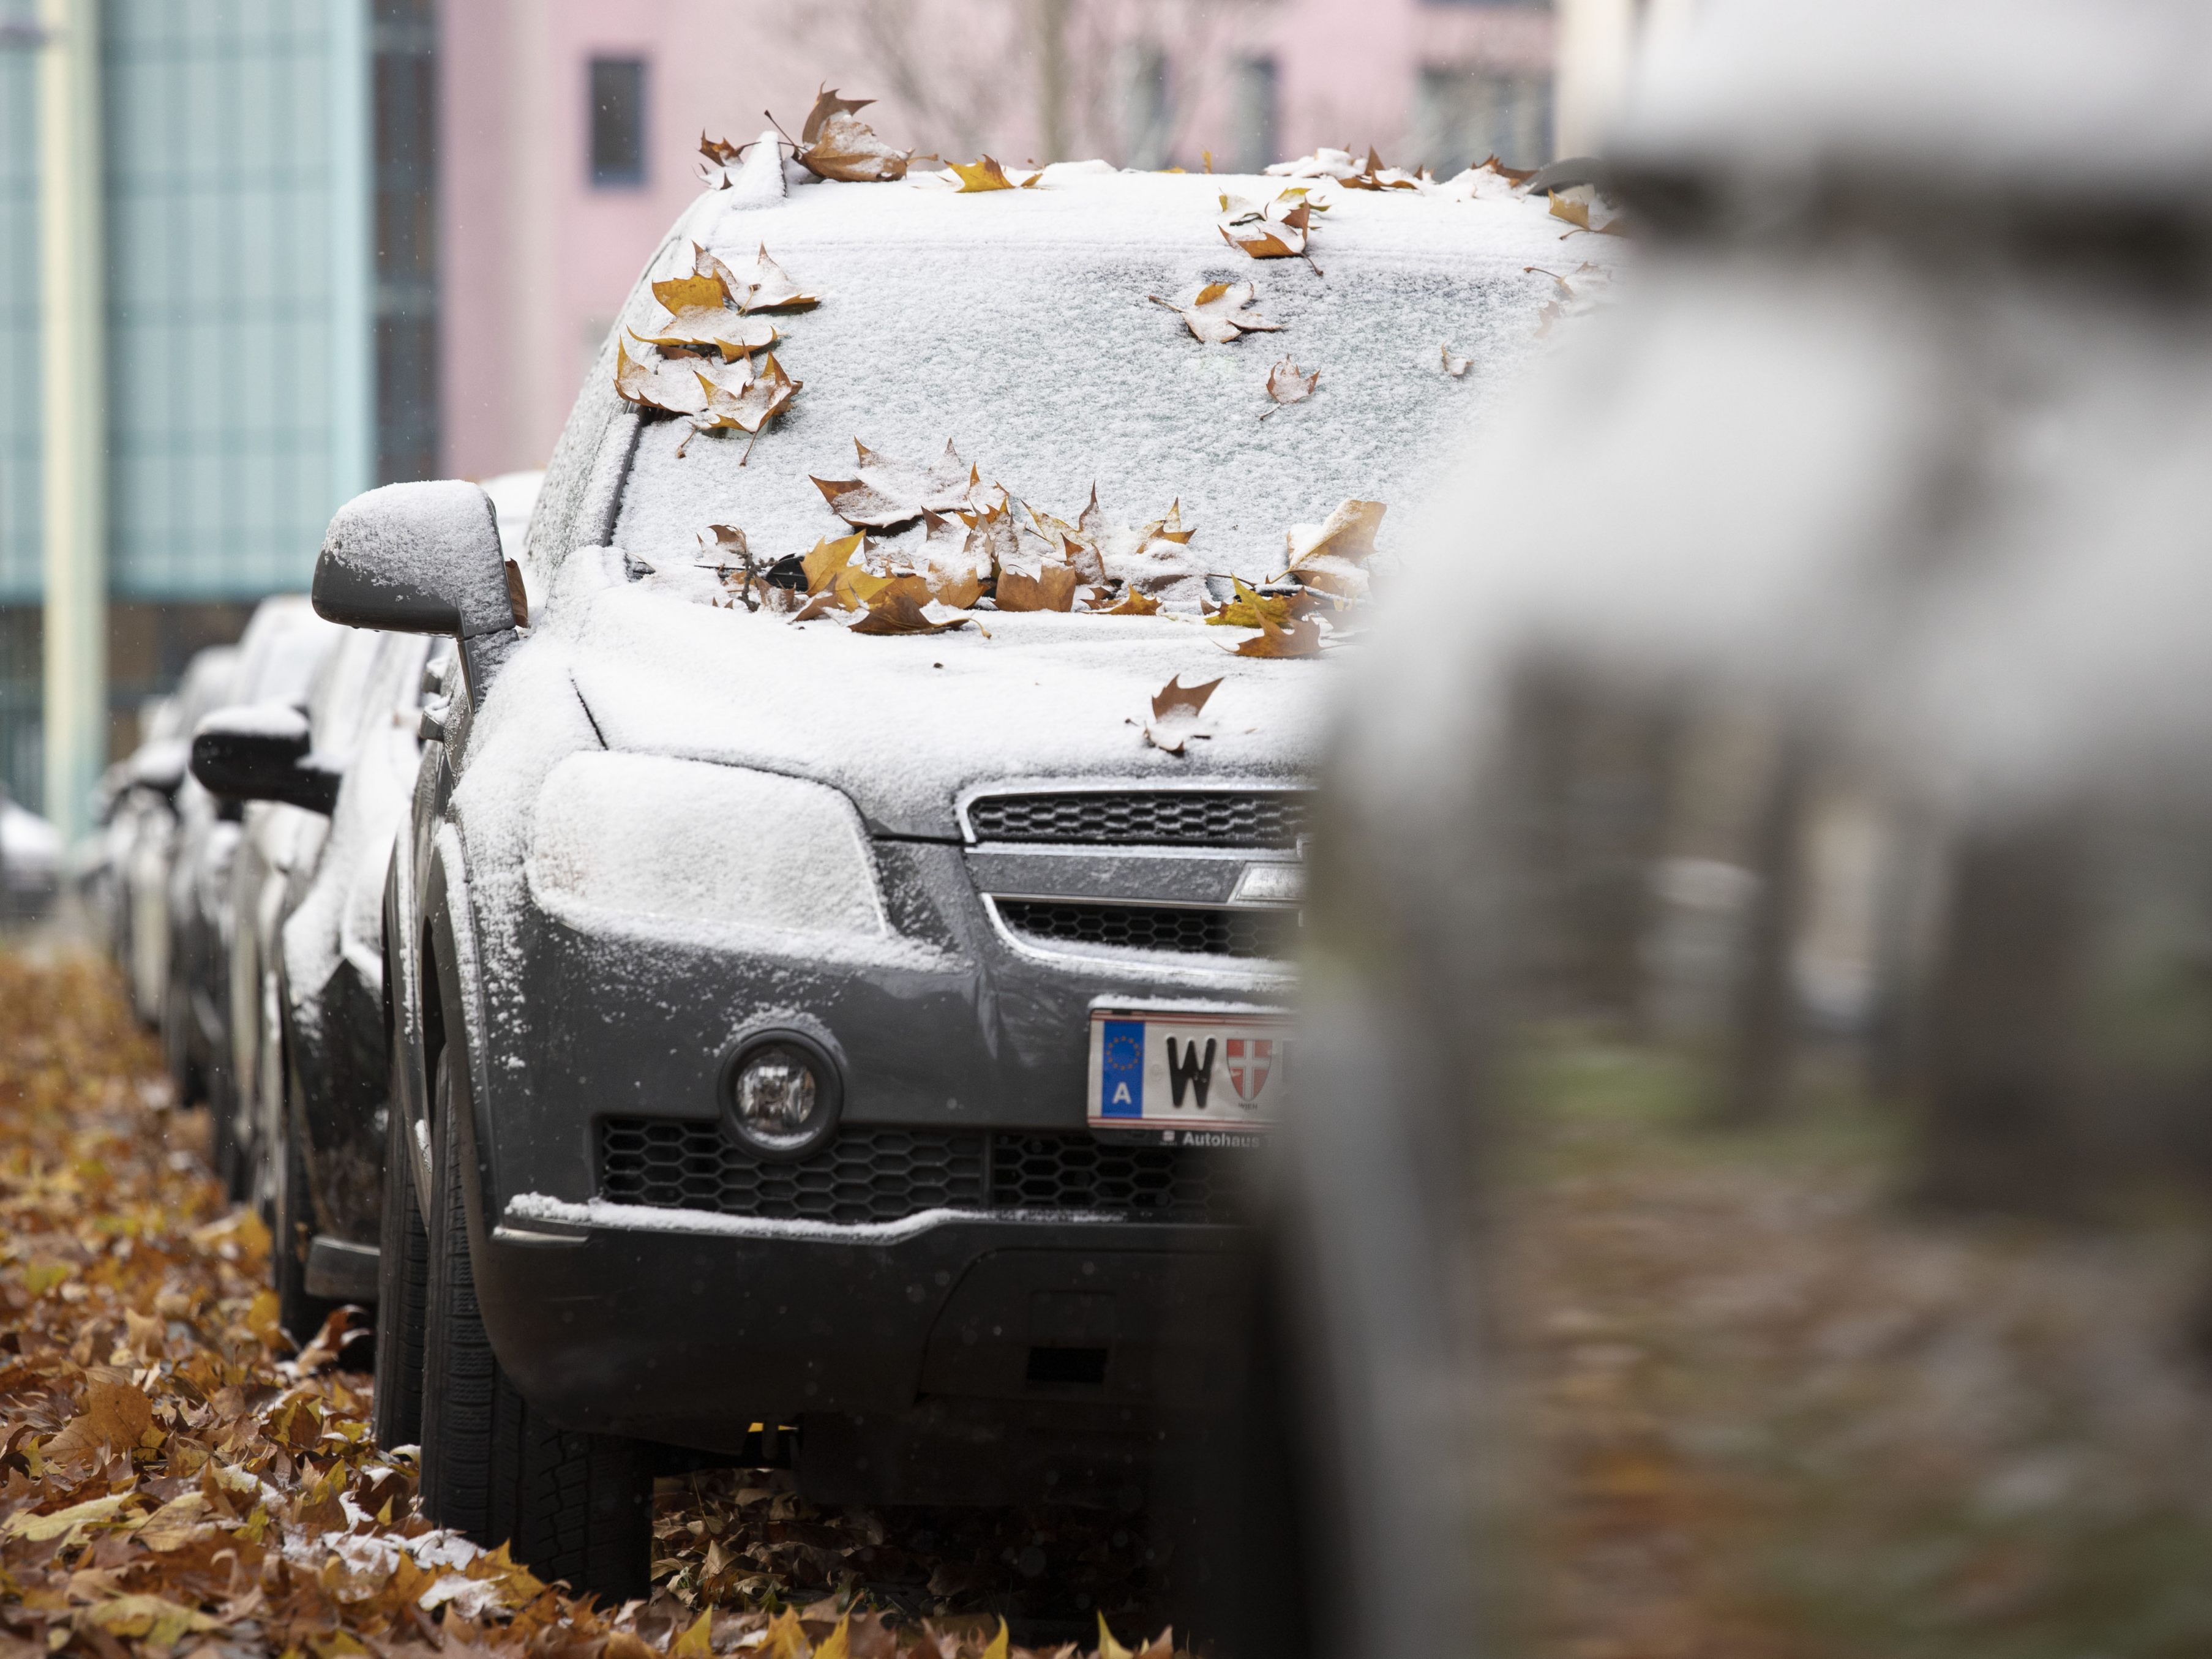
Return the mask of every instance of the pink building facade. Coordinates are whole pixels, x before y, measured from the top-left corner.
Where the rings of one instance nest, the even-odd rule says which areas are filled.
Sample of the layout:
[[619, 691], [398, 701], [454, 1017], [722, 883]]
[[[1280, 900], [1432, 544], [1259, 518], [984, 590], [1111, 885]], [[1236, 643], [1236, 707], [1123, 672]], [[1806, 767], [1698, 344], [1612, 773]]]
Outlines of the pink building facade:
[[698, 187], [693, 169], [700, 133], [744, 141], [767, 125], [766, 110], [795, 131], [821, 82], [880, 101], [865, 115], [891, 142], [963, 160], [986, 150], [1010, 161], [1103, 156], [1121, 165], [1244, 170], [1327, 145], [1379, 151], [1388, 162], [1455, 170], [1495, 151], [1510, 163], [1533, 166], [1551, 157], [1556, 19], [1549, 5], [1403, 0], [444, 0], [440, 8], [440, 455], [447, 473], [477, 477], [543, 464], [611, 319], [658, 238]]

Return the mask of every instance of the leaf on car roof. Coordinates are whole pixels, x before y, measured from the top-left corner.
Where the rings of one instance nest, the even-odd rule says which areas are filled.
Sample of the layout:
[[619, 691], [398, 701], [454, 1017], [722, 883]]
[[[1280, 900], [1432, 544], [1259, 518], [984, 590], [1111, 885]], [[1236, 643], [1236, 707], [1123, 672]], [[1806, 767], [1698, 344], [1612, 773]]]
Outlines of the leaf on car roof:
[[857, 476], [848, 479], [811, 478], [834, 512], [854, 527], [889, 529], [915, 522], [926, 513], [943, 514], [963, 511], [983, 494], [975, 470], [961, 458], [949, 439], [943, 454], [926, 466], [916, 466], [873, 452], [856, 438]]
[[895, 149], [852, 112], [874, 100], [842, 99], [835, 89], [822, 89], [803, 126], [795, 159], [819, 178], [848, 182], [884, 182], [904, 178], [913, 152]]
[[1440, 346], [1443, 371], [1454, 379], [1464, 378], [1471, 365], [1471, 357], [1455, 355], [1447, 341]]
[[1170, 754], [1182, 755], [1190, 741], [1210, 738], [1212, 733], [1201, 728], [1200, 720], [1206, 703], [1224, 680], [1220, 678], [1198, 684], [1183, 685], [1179, 673], [1150, 699], [1150, 717], [1143, 722], [1144, 736], [1150, 744]]
[[750, 144], [732, 144], [726, 141], [708, 138], [702, 129], [699, 148], [703, 159], [696, 167], [697, 174], [708, 189], [723, 189], [730, 187], [740, 168], [744, 153]]
[[1263, 420], [1283, 406], [1305, 400], [1313, 394], [1319, 378], [1319, 370], [1303, 373], [1289, 356], [1285, 356], [1271, 368], [1266, 383], [1266, 390], [1272, 401], [1270, 407], [1261, 411], [1259, 418]]
[[1384, 502], [1346, 499], [1321, 526], [1297, 525], [1285, 534], [1290, 576], [1300, 585], [1341, 599], [1355, 601], [1367, 598], [1370, 584], [1366, 563], [1375, 554], [1375, 538], [1388, 507]]
[[1199, 288], [1190, 298], [1178, 303], [1148, 294], [1149, 301], [1181, 315], [1193, 336], [1206, 343], [1227, 343], [1250, 331], [1279, 331], [1285, 326], [1244, 310], [1256, 299], [1256, 284], [1246, 282], [1236, 283], [1209, 283]]
[[973, 163], [946, 161], [946, 169], [958, 179], [954, 193], [971, 193], [1019, 188], [1036, 188], [1042, 178], [1042, 170], [1030, 171], [1025, 177], [1011, 178], [999, 161], [986, 153]]

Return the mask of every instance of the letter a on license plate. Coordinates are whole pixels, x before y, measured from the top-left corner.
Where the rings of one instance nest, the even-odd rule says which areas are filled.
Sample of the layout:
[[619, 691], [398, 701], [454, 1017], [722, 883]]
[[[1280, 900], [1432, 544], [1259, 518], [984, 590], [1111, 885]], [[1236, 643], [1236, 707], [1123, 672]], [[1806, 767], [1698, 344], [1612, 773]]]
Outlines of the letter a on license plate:
[[1089, 1122], [1097, 1129], [1163, 1129], [1212, 1133], [1254, 1132], [1267, 1123], [1285, 1086], [1288, 1055], [1287, 1022], [1269, 1015], [1134, 1010], [1094, 1010], [1091, 1024]]

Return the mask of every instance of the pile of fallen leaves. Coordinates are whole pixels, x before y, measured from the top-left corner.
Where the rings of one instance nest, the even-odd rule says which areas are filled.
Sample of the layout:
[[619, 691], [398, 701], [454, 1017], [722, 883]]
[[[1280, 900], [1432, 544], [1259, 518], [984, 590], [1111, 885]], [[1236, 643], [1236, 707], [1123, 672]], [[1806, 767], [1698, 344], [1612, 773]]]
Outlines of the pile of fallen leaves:
[[[777, 1659], [1015, 1659], [1005, 1624], [989, 1616], [903, 1623], [915, 1612], [1023, 1603], [1000, 1592], [1049, 1555], [1051, 1589], [1081, 1607], [1114, 1611], [1145, 1555], [1141, 1543], [1101, 1546], [1110, 1524], [979, 1513], [939, 1524], [959, 1547], [931, 1560], [866, 1513], [815, 1515], [770, 1474], [664, 1480], [657, 1501], [657, 1589], [651, 1601], [603, 1610], [419, 1515], [411, 1451], [378, 1449], [368, 1432], [370, 1378], [345, 1368], [367, 1349], [346, 1310], [296, 1355], [277, 1329], [264, 1228], [248, 1212], [229, 1209], [205, 1168], [204, 1120], [173, 1109], [155, 1045], [133, 1023], [110, 970], [86, 957], [0, 955], [0, 1199], [8, 1223], [0, 1278], [0, 1654], [281, 1654], [301, 1659], [525, 1652], [538, 1659], [697, 1659], [747, 1648]], [[872, 1607], [866, 1582], [878, 1568], [902, 1594]], [[1101, 1659], [1129, 1659], [1100, 1622]], [[1040, 1524], [1079, 1529], [1047, 1546]], [[1171, 1659], [1164, 1635], [1140, 1659]]]

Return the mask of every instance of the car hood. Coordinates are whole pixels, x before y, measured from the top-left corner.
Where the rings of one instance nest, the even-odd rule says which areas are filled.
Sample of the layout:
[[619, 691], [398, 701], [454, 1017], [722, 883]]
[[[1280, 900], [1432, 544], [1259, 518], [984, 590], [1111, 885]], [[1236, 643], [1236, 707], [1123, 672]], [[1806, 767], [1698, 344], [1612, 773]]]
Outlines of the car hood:
[[[751, 766], [820, 781], [848, 794], [876, 834], [951, 838], [959, 836], [955, 802], [970, 787], [1014, 781], [1095, 778], [1139, 786], [1197, 779], [1291, 781], [1310, 775], [1320, 757], [1322, 700], [1336, 672], [1327, 659], [1283, 661], [1237, 657], [1230, 647], [1254, 634], [1167, 617], [984, 614], [975, 625], [931, 635], [862, 636], [826, 619], [802, 624], [613, 585], [564, 606], [573, 682], [601, 738], [610, 749]], [[1144, 728], [1155, 695], [1175, 677], [1188, 684], [1221, 680], [1184, 755], [1170, 754], [1148, 741]]]

